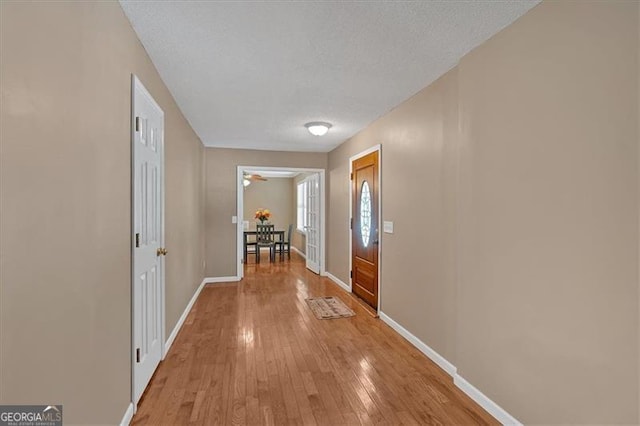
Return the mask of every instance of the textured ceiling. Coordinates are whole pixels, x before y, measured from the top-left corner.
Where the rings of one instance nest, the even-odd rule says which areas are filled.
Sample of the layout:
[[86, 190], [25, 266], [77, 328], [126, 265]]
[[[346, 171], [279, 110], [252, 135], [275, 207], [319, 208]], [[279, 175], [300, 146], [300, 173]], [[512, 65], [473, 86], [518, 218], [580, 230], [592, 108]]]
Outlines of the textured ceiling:
[[[462, 56], [512, 22], [536, 4], [538, 0], [520, 1], [480, 1], [356, 2], [343, 1], [313, 2], [246, 2], [130, 1], [122, 0], [121, 5], [163, 79], [190, 123], [205, 145], [221, 147], [301, 151], [329, 151], [432, 82], [454, 66]], [[314, 137], [303, 126], [308, 121], [328, 121], [334, 126], [326, 136]]]

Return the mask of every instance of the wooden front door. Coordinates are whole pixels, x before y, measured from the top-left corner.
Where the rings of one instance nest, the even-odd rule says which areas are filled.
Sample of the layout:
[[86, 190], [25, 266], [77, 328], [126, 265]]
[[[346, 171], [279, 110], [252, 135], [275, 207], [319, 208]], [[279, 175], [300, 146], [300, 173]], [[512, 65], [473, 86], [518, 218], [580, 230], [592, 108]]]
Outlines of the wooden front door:
[[378, 305], [378, 199], [379, 195], [378, 156], [378, 150], [352, 161], [352, 192], [352, 291], [376, 310]]

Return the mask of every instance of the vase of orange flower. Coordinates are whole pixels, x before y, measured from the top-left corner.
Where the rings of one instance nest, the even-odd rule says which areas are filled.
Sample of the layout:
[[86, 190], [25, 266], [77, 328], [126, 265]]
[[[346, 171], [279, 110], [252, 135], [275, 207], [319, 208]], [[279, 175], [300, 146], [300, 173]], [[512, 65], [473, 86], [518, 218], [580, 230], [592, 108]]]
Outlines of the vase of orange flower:
[[255, 215], [255, 219], [256, 219], [261, 223], [259, 224], [264, 224], [268, 221], [271, 216], [270, 210], [261, 208], [256, 211]]

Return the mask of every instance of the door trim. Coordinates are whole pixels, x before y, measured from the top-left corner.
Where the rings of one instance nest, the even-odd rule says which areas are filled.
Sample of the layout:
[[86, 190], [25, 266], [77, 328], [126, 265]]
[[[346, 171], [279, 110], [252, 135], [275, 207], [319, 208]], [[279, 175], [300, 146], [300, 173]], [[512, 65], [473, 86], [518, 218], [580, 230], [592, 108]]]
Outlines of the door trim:
[[[305, 256], [304, 256], [306, 268], [314, 272], [316, 272], [313, 269], [309, 268], [307, 256], [306, 253], [309, 252], [308, 248], [309, 239], [307, 234], [307, 230], [305, 229], [304, 233], [305, 237]], [[304, 183], [310, 188], [309, 182], [315, 179], [315, 174], [310, 174], [297, 184], [299, 185]], [[320, 262], [319, 255], [317, 261], [318, 265], [318, 269], [319, 275], [322, 275], [322, 271], [320, 269]], [[321, 227], [320, 221], [321, 219], [319, 216], [318, 221], [318, 227]], [[316, 196], [320, 199], [320, 194], [318, 189], [318, 193]], [[319, 182], [320, 177], [318, 177], [318, 186]], [[296, 192], [296, 198], [297, 196], [297, 190]], [[304, 227], [307, 228], [310, 226], [306, 226], [308, 227]]]
[[[130, 157], [131, 161], [130, 168], [131, 173], [130, 186], [130, 228], [129, 232], [131, 240], [130, 250], [130, 297], [131, 301], [130, 312], [130, 322], [131, 386], [131, 395], [130, 399], [133, 406], [133, 413], [137, 412], [137, 403], [135, 399], [135, 369], [136, 361], [135, 357], [134, 308], [135, 258], [134, 259], [135, 239], [133, 234], [135, 223], [135, 201], [134, 197], [135, 149], [135, 93], [136, 89], [140, 90], [154, 105], [163, 115], [163, 131], [159, 142], [161, 155], [160, 169], [161, 173], [161, 188], [160, 203], [162, 207], [160, 214], [161, 231], [160, 243], [161, 247], [165, 247], [165, 170], [165, 129], [164, 112], [136, 75], [131, 73], [130, 126]], [[160, 335], [161, 361], [165, 359], [166, 354], [165, 345], [165, 317], [166, 313], [165, 284], [166, 266], [161, 274], [160, 291], [161, 306], [160, 311]]]
[[243, 205], [244, 199], [243, 172], [253, 170], [276, 171], [289, 171], [305, 173], [319, 173], [320, 211], [320, 248], [319, 267], [321, 276], [325, 275], [326, 271], [326, 265], [325, 261], [326, 247], [325, 239], [326, 223], [325, 213], [326, 207], [325, 181], [326, 169], [291, 167], [257, 166], [237, 165], [237, 183], [236, 188], [237, 194], [236, 223], [237, 233], [237, 249], [236, 253], [237, 275], [238, 279], [242, 279], [244, 275], [243, 261]]
[[[349, 158], [349, 178], [353, 170], [353, 162], [358, 159], [374, 152], [378, 151], [378, 231], [379, 235], [378, 242], [378, 296], [377, 313], [381, 311], [382, 290], [381, 257], [383, 241], [382, 232], [379, 232], [382, 228], [382, 159], [381, 144], [377, 144], [361, 152], [354, 155]], [[351, 179], [348, 179], [349, 209], [348, 215], [350, 224], [351, 223], [353, 208], [353, 197], [351, 183]], [[349, 240], [349, 271], [352, 271], [353, 265], [352, 229], [348, 226]], [[349, 277], [348, 283], [348, 287], [353, 294], [352, 278]]]

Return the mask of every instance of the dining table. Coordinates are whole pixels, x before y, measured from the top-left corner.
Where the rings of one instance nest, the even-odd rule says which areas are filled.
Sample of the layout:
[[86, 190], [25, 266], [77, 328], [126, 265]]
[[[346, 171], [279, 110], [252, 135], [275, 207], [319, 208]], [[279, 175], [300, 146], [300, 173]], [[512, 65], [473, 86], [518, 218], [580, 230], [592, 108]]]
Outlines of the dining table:
[[[257, 230], [243, 230], [243, 245], [244, 259], [244, 263], [248, 262], [247, 261], [248, 251], [248, 237], [253, 235], [253, 236], [257, 235]], [[273, 234], [278, 237], [278, 241], [284, 241], [285, 230], [273, 230]]]

